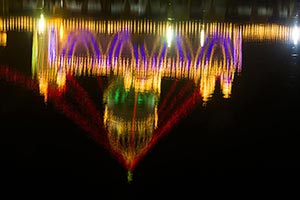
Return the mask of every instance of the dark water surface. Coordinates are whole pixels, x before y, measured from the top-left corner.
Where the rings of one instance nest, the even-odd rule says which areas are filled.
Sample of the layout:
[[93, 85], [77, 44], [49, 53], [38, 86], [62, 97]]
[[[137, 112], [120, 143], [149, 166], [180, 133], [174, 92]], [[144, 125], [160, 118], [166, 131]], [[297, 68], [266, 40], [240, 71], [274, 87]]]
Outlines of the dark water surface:
[[58, 18], [48, 19], [44, 30], [40, 31], [38, 18], [24, 17], [1, 18], [0, 77], [1, 181], [10, 188], [29, 188], [27, 192], [43, 191], [46, 195], [61, 191], [73, 194], [84, 192], [99, 195], [99, 199], [107, 195], [142, 199], [160, 193], [170, 195], [180, 193], [188, 194], [205, 192], [206, 188], [224, 187], [243, 188], [246, 184], [263, 185], [272, 182], [276, 184], [279, 179], [290, 180], [296, 179], [299, 167], [299, 126], [300, 96], [299, 27], [267, 23], [206, 23], [198, 21], [109, 21], [62, 19]]

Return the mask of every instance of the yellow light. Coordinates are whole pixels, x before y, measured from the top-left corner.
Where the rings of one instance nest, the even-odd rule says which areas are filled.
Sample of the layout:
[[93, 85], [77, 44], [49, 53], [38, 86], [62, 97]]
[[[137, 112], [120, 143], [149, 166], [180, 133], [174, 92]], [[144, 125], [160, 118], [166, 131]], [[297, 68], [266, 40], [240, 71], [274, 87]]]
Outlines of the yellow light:
[[64, 29], [62, 23], [60, 26], [59, 32], [60, 30], [60, 35], [59, 36], [60, 40], [62, 40], [64, 35]]
[[44, 95], [44, 102], [47, 103], [48, 99], [48, 82], [45, 78], [41, 77], [39, 81], [39, 86], [40, 94], [43, 95]]
[[6, 46], [7, 44], [7, 36], [6, 32], [0, 32], [0, 46]]
[[66, 82], [66, 74], [62, 72], [58, 72], [56, 82], [58, 86], [59, 89], [63, 90], [65, 88]]

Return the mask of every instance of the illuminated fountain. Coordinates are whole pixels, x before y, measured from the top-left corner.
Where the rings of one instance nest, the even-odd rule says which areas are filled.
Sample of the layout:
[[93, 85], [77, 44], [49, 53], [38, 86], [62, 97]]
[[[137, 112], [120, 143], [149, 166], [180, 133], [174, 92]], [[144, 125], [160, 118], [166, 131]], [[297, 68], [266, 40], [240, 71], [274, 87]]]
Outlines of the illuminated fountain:
[[[128, 171], [128, 180], [132, 180], [132, 173], [136, 165], [145, 154], [184, 117], [199, 103], [205, 104], [213, 95], [218, 81], [224, 98], [230, 98], [232, 88], [232, 84], [236, 74], [241, 73], [242, 57], [242, 39], [244, 34], [250, 38], [248, 31], [234, 24], [200, 24], [200, 22], [169, 22], [145, 20], [141, 22], [137, 21], [88, 21], [77, 19], [72, 20], [54, 19], [29, 20], [23, 19], [28, 25], [23, 27], [33, 31], [32, 72], [32, 80], [7, 68], [1, 70], [1, 76], [8, 81], [13, 81], [33, 89], [43, 95], [45, 103], [51, 102], [57, 109], [71, 119], [94, 139], [115, 156]], [[96, 77], [99, 81], [99, 85], [95, 85], [95, 89], [100, 90], [103, 94], [102, 102], [103, 106], [102, 110], [90, 99], [88, 92], [75, 80], [80, 76]], [[172, 80], [172, 84], [162, 99], [161, 95], [161, 82], [165, 79]], [[0, 28], [7, 31], [7, 21], [1, 18]], [[107, 77], [108, 86], [104, 87], [100, 84], [102, 77]], [[34, 21], [37, 25], [30, 25], [30, 21]], [[13, 27], [23, 28], [14, 23]]]

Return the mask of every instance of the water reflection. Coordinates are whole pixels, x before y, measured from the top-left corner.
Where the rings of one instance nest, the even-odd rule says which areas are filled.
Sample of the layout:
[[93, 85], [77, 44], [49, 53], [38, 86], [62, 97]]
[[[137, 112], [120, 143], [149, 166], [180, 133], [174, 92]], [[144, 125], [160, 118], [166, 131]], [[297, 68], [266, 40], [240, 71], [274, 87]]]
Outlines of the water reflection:
[[[216, 84], [219, 84], [224, 98], [231, 98], [232, 86], [235, 76], [240, 74], [242, 69], [242, 42], [252, 40], [288, 40], [295, 35], [294, 28], [275, 24], [256, 24], [238, 25], [230, 23], [202, 23], [198, 21], [153, 21], [149, 20], [139, 21], [134, 20], [112, 21], [98, 21], [78, 19], [69, 20], [57, 18], [53, 19], [22, 17], [0, 19], [1, 44], [6, 44], [6, 32], [13, 30], [24, 30], [33, 32], [32, 55], [32, 77], [28, 77], [6, 66], [0, 68], [0, 75], [2, 79], [22, 85], [43, 95], [45, 103], [50, 103], [72, 120], [98, 142], [114, 155], [128, 171], [128, 180], [131, 181], [134, 168], [140, 160], [153, 146], [163, 136], [198, 104], [205, 105], [215, 92]], [[91, 98], [89, 92], [78, 82], [77, 77], [83, 77], [95, 79], [97, 84], [93, 86], [95, 90], [100, 90], [102, 95], [101, 106]], [[167, 80], [171, 82], [162, 97], [162, 80]], [[102, 84], [105, 77], [108, 84]]]

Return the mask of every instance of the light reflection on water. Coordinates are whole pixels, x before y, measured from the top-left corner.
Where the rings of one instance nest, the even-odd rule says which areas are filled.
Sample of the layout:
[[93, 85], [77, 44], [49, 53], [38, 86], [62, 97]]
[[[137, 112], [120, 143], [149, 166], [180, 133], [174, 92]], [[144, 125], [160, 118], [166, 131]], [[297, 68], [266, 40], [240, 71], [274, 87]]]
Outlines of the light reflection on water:
[[[295, 44], [298, 29], [286, 26], [273, 24], [252, 24], [238, 25], [230, 23], [203, 23], [196, 21], [181, 21], [177, 22], [144, 20], [144, 21], [129, 20], [117, 21], [98, 21], [77, 19], [71, 20], [57, 18], [53, 19], [38, 19], [23, 17], [0, 19], [1, 41], [2, 46], [6, 46], [6, 32], [13, 30], [33, 32], [32, 55], [32, 78], [11, 69], [10, 66], [2, 66], [0, 72], [1, 79], [21, 85], [42, 95], [45, 103], [53, 103], [57, 109], [71, 119], [95, 140], [112, 153], [128, 171], [128, 178], [130, 182], [136, 165], [155, 143], [167, 133], [198, 104], [204, 106], [213, 97], [216, 87], [220, 88], [223, 99], [231, 98], [234, 78], [242, 73], [242, 47], [243, 41], [290, 40]], [[78, 82], [77, 77], [93, 78], [97, 80], [96, 90], [101, 90], [102, 96], [101, 108], [91, 98], [89, 92]], [[163, 79], [173, 80], [171, 85], [166, 90], [166, 95], [161, 96], [161, 83]], [[107, 84], [103, 83], [103, 78], [107, 78]]]

